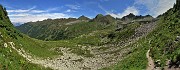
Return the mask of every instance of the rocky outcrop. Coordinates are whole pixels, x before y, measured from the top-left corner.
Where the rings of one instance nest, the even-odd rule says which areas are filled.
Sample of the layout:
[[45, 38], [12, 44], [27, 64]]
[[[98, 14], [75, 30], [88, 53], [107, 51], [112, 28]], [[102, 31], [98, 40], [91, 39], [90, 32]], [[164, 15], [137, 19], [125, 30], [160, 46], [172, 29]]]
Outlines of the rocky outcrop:
[[115, 22], [116, 19], [110, 15], [103, 16], [102, 14], [98, 14], [92, 21], [93, 22], [98, 22], [105, 25], [110, 24], [114, 22]]
[[130, 20], [135, 19], [136, 16], [132, 13], [129, 14], [129, 15], [122, 17], [122, 19], [120, 20], [126, 21]]
[[137, 20], [135, 21], [152, 21], [153, 17], [150, 15], [144, 15], [146, 16], [139, 15], [137, 16], [132, 13], [130, 13], [130, 14], [121, 18], [121, 20], [126, 22], [127, 23]]
[[89, 18], [83, 15], [78, 18], [80, 20], [91, 20]]

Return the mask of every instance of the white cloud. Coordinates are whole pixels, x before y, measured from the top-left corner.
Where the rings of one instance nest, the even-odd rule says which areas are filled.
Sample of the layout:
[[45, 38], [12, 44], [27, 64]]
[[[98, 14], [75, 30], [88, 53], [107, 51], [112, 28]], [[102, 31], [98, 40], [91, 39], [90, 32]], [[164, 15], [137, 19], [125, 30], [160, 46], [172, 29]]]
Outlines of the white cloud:
[[133, 6], [131, 7], [129, 7], [125, 9], [122, 13], [120, 13], [114, 14], [116, 13], [106, 11], [106, 14], [108, 14], [116, 18], [122, 18], [124, 16], [129, 15], [127, 14], [133, 13], [135, 15], [139, 15], [139, 10]]
[[22, 24], [26, 22], [30, 22], [41, 21], [45, 19], [52, 18], [50, 19], [62, 18], [66, 18], [71, 17], [67, 15], [62, 13], [43, 13], [41, 14], [35, 14], [37, 15], [29, 14], [16, 14], [10, 15], [10, 20], [14, 23], [22, 23]]
[[106, 2], [110, 0], [108, 0], [99, 0], [102, 2]]
[[34, 9], [37, 7], [33, 7], [29, 9], [19, 9], [11, 10], [7, 10], [8, 13], [40, 13], [49, 12], [54, 10], [58, 10], [58, 8], [53, 8], [45, 10], [38, 10]]
[[135, 4], [138, 5], [143, 5], [147, 7], [148, 11], [146, 14], [149, 14], [155, 17], [165, 12], [169, 9], [173, 7], [173, 6], [176, 1], [177, 0], [135, 0]]
[[66, 12], [71, 12], [71, 9], [67, 9], [69, 10], [66, 10]]
[[116, 18], [122, 18], [122, 17], [127, 15], [131, 13], [133, 13], [135, 15], [139, 15], [139, 11], [136, 7], [132, 6], [133, 7], [127, 7], [123, 12], [115, 14], [115, 13], [112, 12], [115, 10], [111, 11], [113, 10], [109, 11], [106, 10], [100, 5], [97, 6], [102, 10], [106, 12], [106, 14], [108, 14]]
[[36, 7], [33, 7], [29, 9], [23, 9], [11, 10], [7, 10], [7, 11], [9, 14], [10, 19], [12, 23], [16, 25], [16, 23], [21, 24], [28, 22], [42, 21], [42, 20], [50, 18], [53, 19], [60, 18], [64, 18], [73, 17], [63, 13], [53, 13], [50, 11], [57, 10], [57, 8], [53, 8], [45, 10], [39, 10], [34, 8]]
[[47, 11], [41, 10], [26, 10], [18, 9], [16, 10], [7, 10], [7, 12], [12, 13], [23, 13], [27, 12], [36, 13], [42, 13]]
[[8, 13], [12, 13], [13, 12], [14, 13], [18, 13], [29, 12], [37, 7], [33, 6], [32, 8], [24, 10], [22, 9], [11, 10], [7, 10]]
[[12, 17], [19, 17], [28, 16], [30, 14], [24, 13], [22, 14], [10, 14], [7, 16]]
[[131, 13], [133, 13], [135, 15], [139, 15], [139, 11], [133, 6], [134, 7], [129, 7], [124, 10], [124, 12], [116, 14], [112, 13], [106, 13], [114, 17], [118, 18], [122, 18], [122, 17], [127, 15]]
[[71, 4], [69, 5], [65, 5], [71, 9], [77, 10], [81, 8], [80, 7], [79, 5], [75, 5]]
[[[162, 14], [168, 10], [168, 9], [172, 8], [174, 4], [176, 1], [177, 0], [135, 0], [135, 1], [134, 5], [125, 9], [124, 12], [118, 13], [116, 14], [112, 12], [106, 11], [103, 7], [99, 5], [99, 9], [100, 8], [106, 12], [106, 13], [111, 15], [111, 16], [120, 18], [124, 16], [130, 14], [128, 13], [132, 13], [136, 15], [143, 14], [149, 14], [153, 16], [153, 17], [157, 17], [158, 15]], [[148, 11], [147, 11], [144, 13], [140, 13], [140, 10], [137, 10], [141, 7], [144, 6], [146, 7]]]
[[77, 12], [77, 11], [69, 9], [65, 11], [66, 13]]

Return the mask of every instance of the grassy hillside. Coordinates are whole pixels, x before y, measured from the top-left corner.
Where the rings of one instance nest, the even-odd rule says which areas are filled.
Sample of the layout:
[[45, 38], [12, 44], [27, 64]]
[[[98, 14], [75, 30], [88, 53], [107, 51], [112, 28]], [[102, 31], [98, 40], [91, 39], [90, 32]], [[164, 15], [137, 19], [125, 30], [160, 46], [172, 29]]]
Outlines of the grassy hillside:
[[87, 17], [83, 16], [82, 16], [77, 19], [73, 18], [72, 20], [72, 18], [66, 19], [56, 19], [52, 20], [50, 19], [42, 21], [34, 22], [32, 22], [26, 23], [20, 26], [16, 27], [19, 30], [25, 34], [29, 35], [29, 36], [37, 39], [46, 40], [62, 40], [75, 38], [80, 36], [84, 34], [88, 34], [93, 32], [94, 31], [106, 29], [115, 28], [115, 18], [111, 17], [110, 15], [104, 16], [102, 14], [102, 17], [97, 16], [95, 19], [91, 20], [90, 21]]
[[171, 60], [172, 64], [170, 65], [174, 66], [179, 65], [178, 63], [180, 59], [179, 60], [180, 54], [180, 47], [179, 49], [180, 43], [179, 37], [180, 33], [180, 22], [179, 15], [180, 11], [176, 8], [174, 7], [162, 15], [157, 18], [160, 19], [156, 22], [158, 23], [156, 29], [155, 27], [154, 31], [149, 34], [145, 37], [141, 39], [135, 43], [131, 45], [128, 46], [134, 48], [131, 52], [133, 53], [128, 54], [128, 56], [124, 59], [115, 65], [113, 66], [102, 69], [103, 70], [139, 70], [146, 69], [147, 63], [146, 53], [148, 49], [152, 49], [151, 50], [150, 54], [152, 58], [153, 58], [155, 62], [158, 61], [159, 61], [160, 64], [156, 64], [157, 67], [162, 67], [162, 68], [166, 65], [166, 61]]
[[[67, 37], [59, 36], [65, 38], [65, 40], [54, 41], [41, 41], [34, 39], [31, 41], [35, 41], [35, 45], [41, 44], [41, 45], [46, 46], [48, 47], [43, 47], [36, 50], [32, 50], [34, 49], [30, 46], [28, 46], [32, 48], [26, 48], [25, 46], [25, 49], [29, 50], [31, 49], [33, 54], [37, 55], [38, 56], [45, 55], [43, 56], [50, 55], [57, 55], [55, 54], [45, 54], [35, 53], [39, 50], [45, 50], [54, 48], [54, 51], [59, 51], [58, 48], [59, 47], [70, 48], [72, 53], [74, 53], [80, 56], [91, 57], [89, 58], [94, 58], [98, 56], [101, 56], [101, 54], [109, 54], [112, 55], [107, 57], [112, 58], [120, 55], [117, 54], [122, 50], [130, 47], [134, 51], [130, 51], [129, 53], [122, 54], [125, 55], [121, 57], [136, 57], [134, 58], [129, 58], [126, 60], [134, 60], [134, 59], [144, 57], [144, 54], [138, 56], [134, 56], [140, 53], [136, 52], [138, 53], [134, 53], [139, 50], [141, 53], [145, 53], [147, 49], [148, 48], [142, 48], [146, 50], [140, 51], [143, 49], [140, 49], [128, 44], [131, 40], [134, 41], [136, 41], [136, 37], [140, 37], [143, 36], [144, 33], [141, 28], [145, 29], [143, 28], [149, 29], [146, 23], [149, 25], [152, 20], [152, 18], [151, 18], [148, 20], [143, 20], [143, 21], [139, 19], [137, 20], [129, 21], [128, 23], [124, 24], [125, 22], [118, 20], [113, 19], [109, 16], [104, 17], [103, 15], [98, 15], [96, 18], [91, 21], [87, 22], [82, 22], [70, 25], [64, 25], [59, 28], [67, 31], [67, 34], [66, 36], [71, 37], [70, 39], [66, 39], [66, 38]], [[141, 69], [146, 67], [146, 66], [147, 61], [142, 61], [142, 63], [146, 65], [143, 66], [144, 65], [139, 66], [140, 65], [133, 64], [131, 65], [136, 65], [137, 67]], [[102, 21], [106, 19], [114, 21], [110, 22]], [[134, 52], [133, 54], [135, 55], [131, 56], [127, 55], [131, 52]], [[26, 24], [25, 24], [21, 26], [24, 27], [32, 24]], [[43, 26], [44, 24], [42, 23], [43, 25], [38, 24], [34, 27], [38, 27], [38, 25]], [[97, 51], [96, 54], [92, 54], [93, 51]], [[92, 50], [87, 49], [88, 48], [96, 48]], [[87, 47], [84, 50], [83, 48], [82, 50], [83, 46]], [[36, 25], [36, 23], [34, 23], [31, 25]], [[142, 60], [136, 61], [135, 59], [135, 62], [138, 62]], [[125, 45], [130, 45], [125, 47], [124, 48]], [[122, 63], [126, 63], [125, 59], [124, 62]], [[30, 28], [30, 31], [33, 29], [33, 26], [31, 30]], [[44, 28], [42, 27], [41, 29], [43, 30]], [[66, 34], [66, 32], [64, 33], [61, 34]], [[143, 59], [146, 60], [146, 57]], [[25, 40], [27, 43], [28, 41], [27, 39], [27, 41]], [[51, 27], [50, 29], [47, 30], [51, 30]], [[139, 40], [142, 42], [144, 41]], [[48, 46], [51, 46], [51, 48], [49, 47]], [[34, 33], [33, 32], [29, 32], [32, 33]], [[60, 38], [56, 39], [58, 40]], [[59, 31], [62, 32], [64, 31]], [[115, 50], [110, 50], [113, 49]], [[53, 56], [48, 56], [51, 57]]]
[[[148, 61], [146, 56], [146, 52], [150, 49], [150, 55], [156, 63], [155, 62], [155, 66], [163, 68], [166, 64], [166, 61], [171, 60], [172, 64], [170, 65], [178, 65], [178, 62], [180, 62], [180, 47], [179, 49], [180, 43], [180, 19], [179, 2], [174, 7], [162, 15], [155, 19], [153, 19], [150, 15], [144, 16], [137, 16], [130, 14], [126, 16], [121, 19], [116, 19], [109, 15], [104, 16], [100, 14], [95, 17], [95, 18], [91, 20], [87, 17], [83, 16], [78, 19], [74, 18], [64, 19], [49, 19], [42, 21], [34, 22], [30, 22], [17, 27], [20, 31], [24, 33], [22, 34], [15, 29], [9, 20], [7, 13], [3, 8], [1, 8], [0, 17], [0, 45], [4, 48], [0, 48], [0, 52], [3, 52], [0, 55], [0, 60], [4, 61], [0, 64], [0, 68], [7, 69], [7, 68], [12, 69], [21, 69], [19, 70], [28, 69], [44, 69], [44, 68], [30, 63], [19, 55], [16, 51], [11, 48], [5, 46], [11, 46], [8, 42], [15, 42], [15, 47], [19, 49], [23, 48], [26, 52], [31, 54], [32, 56], [42, 58], [53, 65], [49, 65], [55, 68], [61, 65], [61, 62], [65, 61], [65, 64], [69, 62], [69, 65], [66, 65], [67, 69], [71, 66], [75, 65], [76, 68], [82, 67], [86, 67], [87, 64], [91, 65], [84, 69], [91, 69], [100, 68], [105, 66], [109, 66], [102, 69], [103, 70], [141, 70], [147, 68]], [[52, 59], [55, 58], [53, 62], [47, 59]], [[29, 35], [30, 37], [23, 35], [25, 34]], [[103, 65], [99, 67], [98, 65]], [[16, 61], [13, 59], [17, 59]]]
[[[96, 30], [100, 30], [105, 28], [105, 26], [95, 22], [86, 22], [89, 20], [81, 20], [75, 19], [71, 20], [67, 19], [57, 19], [55, 20], [47, 20], [36, 22], [32, 22], [25, 24], [22, 25], [16, 28], [18, 29], [22, 32], [30, 36], [31, 37], [43, 40], [61, 40], [74, 38], [83, 34], [86, 34]], [[63, 21], [67, 21], [65, 22], [61, 22]], [[59, 20], [63, 20], [61, 21]]]
[[49, 68], [45, 68], [38, 65], [32, 64], [25, 59], [21, 56], [14, 50], [11, 47], [10, 49], [10, 44], [8, 42], [16, 41], [18, 40], [18, 36], [19, 37], [23, 38], [23, 35], [16, 30], [11, 23], [8, 16], [6, 15], [8, 15], [5, 9], [6, 8], [3, 8], [0, 4], [0, 70], [30, 70], [28, 69], [33, 70], [31, 69], [36, 70], [52, 70]]

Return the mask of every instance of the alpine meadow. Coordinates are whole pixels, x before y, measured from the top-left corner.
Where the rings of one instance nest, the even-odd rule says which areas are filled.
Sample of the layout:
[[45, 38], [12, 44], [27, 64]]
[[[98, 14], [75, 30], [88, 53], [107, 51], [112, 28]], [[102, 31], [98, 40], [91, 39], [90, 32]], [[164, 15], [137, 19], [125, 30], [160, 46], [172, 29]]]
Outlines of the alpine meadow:
[[[130, 0], [126, 1], [120, 0], [94, 0], [90, 1], [80, 0], [75, 1], [57, 0], [50, 0], [52, 1], [44, 0], [21, 0], [17, 1], [5, 0], [1, 0], [0, 3], [0, 70], [180, 70], [180, 0], [173, 0], [172, 5], [170, 0]], [[170, 4], [173, 7], [169, 7]], [[121, 9], [125, 9], [124, 11]], [[117, 11], [121, 11], [120, 13]]]

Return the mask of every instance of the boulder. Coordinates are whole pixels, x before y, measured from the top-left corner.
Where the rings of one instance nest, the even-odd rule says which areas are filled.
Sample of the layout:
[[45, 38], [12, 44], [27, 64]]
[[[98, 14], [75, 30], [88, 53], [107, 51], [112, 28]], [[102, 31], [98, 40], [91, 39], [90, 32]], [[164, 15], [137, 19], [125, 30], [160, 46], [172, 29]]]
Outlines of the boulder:
[[4, 47], [7, 48], [7, 43], [4, 43]]
[[175, 41], [177, 42], [180, 41], [180, 36], [177, 36]]

